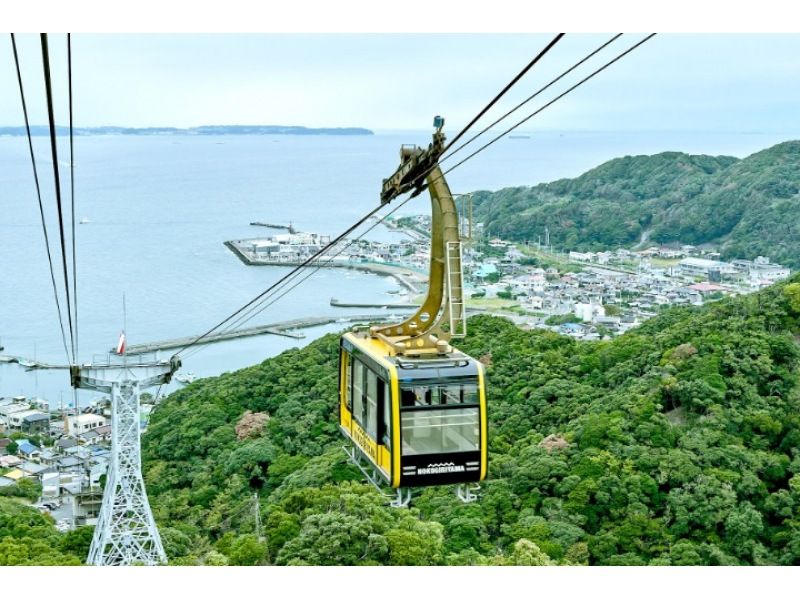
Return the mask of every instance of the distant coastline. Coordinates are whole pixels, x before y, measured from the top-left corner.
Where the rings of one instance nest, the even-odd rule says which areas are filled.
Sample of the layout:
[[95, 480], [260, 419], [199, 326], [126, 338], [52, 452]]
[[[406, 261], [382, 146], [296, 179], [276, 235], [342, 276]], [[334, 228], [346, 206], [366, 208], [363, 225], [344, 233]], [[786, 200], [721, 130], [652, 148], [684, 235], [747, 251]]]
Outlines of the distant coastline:
[[[355, 127], [331, 128], [312, 128], [300, 126], [265, 125], [214, 125], [185, 128], [167, 127], [143, 127], [145, 128], [108, 126], [96, 127], [78, 127], [73, 129], [73, 134], [77, 136], [100, 135], [254, 135], [337, 135], [341, 136], [366, 135], [375, 135], [370, 129]], [[7, 126], [0, 128], [0, 136], [23, 136], [27, 134], [24, 126]], [[41, 125], [33, 125], [30, 133], [35, 136], [49, 136], [49, 127]], [[58, 126], [56, 130], [58, 135], [69, 134], [68, 127]]]

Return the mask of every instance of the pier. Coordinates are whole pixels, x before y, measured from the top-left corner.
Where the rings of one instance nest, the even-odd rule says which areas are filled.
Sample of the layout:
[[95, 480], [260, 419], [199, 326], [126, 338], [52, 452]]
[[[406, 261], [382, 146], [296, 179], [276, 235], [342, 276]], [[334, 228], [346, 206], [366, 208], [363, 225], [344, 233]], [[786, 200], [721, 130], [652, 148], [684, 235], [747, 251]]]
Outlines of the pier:
[[269, 228], [273, 229], [286, 230], [291, 234], [295, 234], [297, 231], [293, 226], [291, 222], [287, 225], [281, 224], [276, 224], [264, 222], [255, 221], [250, 223], [251, 226], [257, 226]]
[[[386, 319], [386, 313], [375, 313], [358, 315], [310, 317], [297, 319], [225, 332], [213, 333], [200, 340], [197, 344], [205, 344], [267, 334], [278, 335], [299, 340], [305, 337], [302, 333], [293, 332], [300, 329], [326, 325], [335, 323], [374, 322], [380, 322]], [[192, 343], [197, 337], [191, 336], [139, 344], [132, 344], [127, 347], [126, 354], [131, 355], [136, 355], [171, 349], [179, 349]]]
[[388, 309], [398, 309], [411, 310], [419, 308], [421, 305], [406, 303], [402, 304], [392, 303], [387, 304], [375, 303], [352, 303], [342, 302], [334, 298], [330, 298], [330, 305], [333, 307], [345, 308]]
[[70, 365], [62, 365], [52, 364], [18, 356], [10, 355], [0, 355], [0, 364], [17, 364], [29, 370], [46, 369], [68, 369]]
[[[416, 296], [423, 292], [422, 287], [428, 283], [427, 275], [400, 265], [374, 262], [363, 262], [345, 259], [328, 261], [324, 256], [320, 262], [315, 262], [305, 267], [338, 267], [359, 270], [392, 277]], [[251, 266], [271, 266], [294, 267], [302, 265], [303, 261], [293, 260], [287, 260], [283, 261], [260, 258], [245, 250], [241, 245], [250, 240], [235, 240], [233, 241], [225, 241], [224, 245], [230, 249], [244, 264]]]

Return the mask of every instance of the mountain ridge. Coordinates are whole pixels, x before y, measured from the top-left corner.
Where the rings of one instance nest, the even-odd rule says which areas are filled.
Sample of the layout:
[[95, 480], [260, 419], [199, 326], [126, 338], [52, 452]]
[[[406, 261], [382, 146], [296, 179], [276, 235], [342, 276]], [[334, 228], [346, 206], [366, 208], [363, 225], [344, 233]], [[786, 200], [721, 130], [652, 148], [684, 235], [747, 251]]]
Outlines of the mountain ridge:
[[794, 268], [800, 268], [800, 140], [781, 143], [741, 159], [728, 156], [692, 155], [680, 152], [664, 152], [652, 155], [627, 156], [610, 160], [572, 179], [562, 179], [529, 187], [511, 187], [494, 192], [479, 191], [474, 194], [476, 218], [483, 221], [489, 234], [518, 241], [535, 240], [548, 227], [552, 244], [564, 250], [598, 250], [635, 245], [648, 230], [650, 241], [657, 243], [718, 244], [724, 258], [752, 258], [763, 255]]

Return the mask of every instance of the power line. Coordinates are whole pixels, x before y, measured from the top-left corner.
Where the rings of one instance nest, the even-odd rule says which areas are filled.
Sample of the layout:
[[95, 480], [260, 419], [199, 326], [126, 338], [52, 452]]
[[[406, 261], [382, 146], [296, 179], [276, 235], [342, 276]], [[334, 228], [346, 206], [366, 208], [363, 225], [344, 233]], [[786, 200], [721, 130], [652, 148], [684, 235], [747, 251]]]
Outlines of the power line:
[[15, 38], [15, 34], [11, 33], [11, 39], [24, 118], [32, 167], [33, 171], [39, 210], [47, 255], [53, 292], [56, 306], [64, 349], [66, 354], [67, 360], [69, 363], [69, 352], [67, 346], [66, 337], [57, 287], [55, 279], [54, 270], [42, 199], [37, 167], [32, 143], [32, 139], [24, 91], [18, 54]]
[[476, 122], [504, 96], [506, 92], [518, 82], [541, 58], [551, 50], [560, 39], [564, 37], [565, 33], [559, 33], [549, 42], [547, 46], [540, 51], [493, 99], [446, 145], [443, 151], [443, 154], [462, 137]]
[[50, 141], [54, 175], [61, 247], [63, 271], [66, 297], [66, 307], [72, 351], [72, 359], [71, 363], [75, 363], [75, 348], [69, 284], [65, 235], [63, 220], [60, 182], [58, 166], [58, 160], [55, 123], [49, 59], [48, 38], [46, 33], [40, 33], [44, 76], [46, 90], [50, 135]]
[[[447, 160], [502, 121], [555, 84], [578, 67], [594, 56], [623, 35], [624, 34], [620, 33], [614, 36], [563, 72], [555, 78], [522, 101], [508, 111], [469, 139], [440, 160], [441, 163]], [[451, 142], [448, 147], [452, 146], [454, 142]]]

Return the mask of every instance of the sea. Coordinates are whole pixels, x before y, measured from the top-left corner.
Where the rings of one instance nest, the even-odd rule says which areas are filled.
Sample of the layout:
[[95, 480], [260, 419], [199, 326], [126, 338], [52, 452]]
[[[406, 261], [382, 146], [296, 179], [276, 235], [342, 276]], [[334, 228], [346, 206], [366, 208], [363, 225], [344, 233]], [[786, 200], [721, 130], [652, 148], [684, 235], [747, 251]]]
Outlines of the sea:
[[[224, 135], [220, 136], [81, 136], [74, 139], [74, 175], [76, 232], [78, 361], [105, 360], [124, 327], [129, 344], [196, 335], [216, 324], [289, 271], [279, 267], [247, 267], [223, 245], [225, 240], [267, 236], [282, 232], [249, 225], [254, 221], [290, 223], [299, 230], [335, 236], [379, 203], [380, 182], [397, 168], [401, 143], [429, 144], [430, 131], [391, 131], [369, 136]], [[500, 141], [447, 175], [453, 193], [535, 184], [578, 175], [614, 157], [672, 151], [743, 157], [782, 141], [800, 138], [800, 132], [644, 132], [548, 131]], [[51, 363], [66, 363], [47, 260], [26, 137], [0, 137], [0, 340], [4, 353]], [[396, 300], [401, 288], [393, 278], [341, 269], [322, 269], [249, 323], [264, 324], [302, 317], [365, 312], [330, 307], [330, 298], [359, 303], [384, 303]], [[203, 378], [249, 366], [348, 325], [336, 323], [302, 330], [302, 339], [263, 335], [208, 345], [184, 358], [182, 370]], [[54, 407], [88, 403], [99, 396], [82, 390], [74, 397], [66, 370], [27, 370], [18, 364], [0, 364], [0, 397], [23, 395], [41, 397]], [[64, 289], [53, 170], [48, 137], [35, 137], [34, 143], [56, 279], [59, 289]], [[58, 162], [65, 218], [70, 214], [69, 140], [60, 137]], [[427, 213], [430, 207], [424, 195], [409, 202], [400, 214]], [[399, 235], [379, 226], [367, 238], [390, 241]], [[66, 245], [71, 270], [71, 224], [65, 220]], [[174, 381], [163, 393], [179, 387]]]

